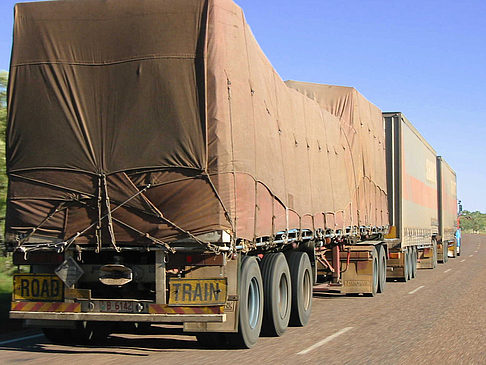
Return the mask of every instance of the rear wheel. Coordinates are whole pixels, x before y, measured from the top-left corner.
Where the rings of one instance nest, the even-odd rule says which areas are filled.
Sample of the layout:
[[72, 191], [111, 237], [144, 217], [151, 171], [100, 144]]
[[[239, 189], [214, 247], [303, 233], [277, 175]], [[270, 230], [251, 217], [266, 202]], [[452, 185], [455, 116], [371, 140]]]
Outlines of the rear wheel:
[[372, 285], [371, 292], [367, 293], [364, 294], [372, 297], [375, 296], [378, 290], [379, 276], [379, 269], [378, 254], [376, 248], [373, 248], [372, 253]]
[[448, 243], [443, 241], [442, 242], [442, 254], [440, 258], [440, 260], [442, 263], [446, 263], [448, 260], [448, 254], [447, 256], [448, 250]]
[[377, 246], [378, 251], [379, 273], [378, 289], [378, 293], [383, 293], [385, 289], [386, 283], [386, 270], [387, 272], [386, 256], [385, 247], [382, 245], [378, 245], [380, 246]]
[[432, 268], [435, 269], [437, 266], [437, 261], [438, 257], [437, 250], [437, 242], [435, 241], [433, 241], [433, 256], [432, 260], [433, 260], [432, 264]]
[[263, 285], [262, 278], [259, 266], [255, 257], [244, 257], [241, 265], [240, 284], [239, 293], [240, 291], [239, 310], [239, 328], [237, 333], [227, 337], [223, 336], [224, 339], [228, 338], [232, 346], [240, 348], [250, 348], [255, 345], [259, 337], [262, 325], [264, 296], [263, 295]]
[[407, 247], [402, 253], [404, 255], [403, 266], [403, 276], [402, 280], [406, 283], [409, 279], [409, 251]]
[[413, 249], [412, 247], [408, 247], [408, 270], [409, 280], [413, 279]]
[[269, 336], [281, 336], [285, 331], [288, 326], [291, 312], [292, 300], [292, 292], [290, 272], [287, 262], [283, 253], [271, 253], [264, 256], [261, 263], [263, 281], [264, 299], [263, 328], [262, 333]]
[[416, 247], [413, 247], [411, 253], [411, 260], [412, 264], [411, 267], [411, 274], [412, 278], [415, 278], [417, 273], [417, 262], [418, 256]]
[[287, 260], [290, 272], [292, 287], [292, 299], [291, 312], [289, 324], [297, 327], [305, 326], [308, 322], [310, 317], [312, 305], [312, 290], [313, 282], [312, 269], [308, 254], [303, 252], [291, 251], [287, 256]]

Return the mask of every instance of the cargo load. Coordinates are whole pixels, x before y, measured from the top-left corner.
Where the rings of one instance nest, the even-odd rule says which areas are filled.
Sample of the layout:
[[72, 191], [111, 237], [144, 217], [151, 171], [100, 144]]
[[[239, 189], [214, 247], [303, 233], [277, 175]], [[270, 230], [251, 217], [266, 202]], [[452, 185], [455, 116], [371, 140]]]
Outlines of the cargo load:
[[361, 228], [380, 230], [387, 225], [385, 172], [384, 167], [384, 133], [379, 110], [353, 89], [300, 83], [288, 84], [303, 93], [286, 86], [258, 46], [239, 9], [230, 0], [165, 2], [146, 0], [141, 2], [84, 0], [75, 3], [59, 1], [17, 5], [10, 83], [7, 163], [10, 180], [7, 232], [10, 242], [27, 243], [35, 235], [91, 247], [166, 246], [171, 242], [217, 231], [228, 232], [232, 239], [253, 242], [263, 237], [273, 240], [279, 233], [295, 230], [348, 232]]

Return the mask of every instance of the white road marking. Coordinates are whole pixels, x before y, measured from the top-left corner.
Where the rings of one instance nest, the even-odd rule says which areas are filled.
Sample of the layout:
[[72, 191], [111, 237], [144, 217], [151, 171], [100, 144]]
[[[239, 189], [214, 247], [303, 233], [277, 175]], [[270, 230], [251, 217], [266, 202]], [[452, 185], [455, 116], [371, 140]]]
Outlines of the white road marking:
[[304, 355], [313, 350], [331, 341], [341, 335], [352, 329], [354, 327], [346, 327], [322, 340], [318, 342], [304, 350], [300, 351], [297, 355]]
[[3, 345], [11, 343], [18, 342], [26, 340], [36, 338], [45, 336], [42, 334], [35, 334], [37, 335], [32, 335], [19, 338], [8, 340], [0, 342], [0, 345]]
[[478, 253], [478, 250], [475, 250], [477, 251], [473, 251], [476, 253]]
[[473, 257], [472, 253], [470, 256], [469, 254], [469, 257]]
[[446, 273], [452, 270], [453, 269], [448, 269], [443, 272]]
[[421, 289], [425, 287], [423, 286], [419, 286], [419, 287], [409, 292], [408, 294], [413, 294], [420, 290]]
[[459, 262], [463, 262], [467, 260], [465, 259], [464, 259]]

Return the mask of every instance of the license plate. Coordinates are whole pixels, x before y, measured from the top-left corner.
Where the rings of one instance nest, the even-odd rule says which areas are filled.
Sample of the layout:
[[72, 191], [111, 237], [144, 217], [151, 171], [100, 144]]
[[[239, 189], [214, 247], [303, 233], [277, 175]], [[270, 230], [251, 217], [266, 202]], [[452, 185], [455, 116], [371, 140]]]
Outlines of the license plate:
[[13, 300], [25, 300], [48, 301], [63, 301], [63, 289], [64, 287], [62, 282], [56, 275], [46, 274], [15, 274], [14, 279]]
[[99, 308], [101, 312], [118, 313], [133, 313], [135, 308], [135, 303], [133, 302], [121, 301], [100, 301], [99, 304]]
[[227, 282], [226, 278], [222, 279], [180, 279], [172, 278], [169, 283], [170, 290], [169, 305], [179, 306], [225, 305], [227, 294]]

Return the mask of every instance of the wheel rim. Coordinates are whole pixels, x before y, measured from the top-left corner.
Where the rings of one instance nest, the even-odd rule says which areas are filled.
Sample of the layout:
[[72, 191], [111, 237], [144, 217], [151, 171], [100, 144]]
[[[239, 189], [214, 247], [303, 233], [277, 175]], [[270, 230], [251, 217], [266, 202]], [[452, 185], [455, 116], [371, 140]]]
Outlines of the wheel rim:
[[310, 306], [311, 300], [311, 287], [312, 289], [311, 283], [310, 272], [307, 270], [305, 270], [303, 278], [302, 290], [304, 291], [302, 296], [300, 296], [304, 299], [303, 302], [303, 309], [307, 311]]
[[285, 318], [286, 315], [288, 311], [288, 290], [289, 286], [286, 275], [281, 275], [279, 282], [278, 299], [277, 297], [278, 302], [279, 314], [282, 319]]
[[256, 327], [258, 322], [260, 309], [260, 292], [258, 283], [257, 278], [253, 277], [250, 282], [248, 296], [248, 320], [250, 328], [253, 329]]

